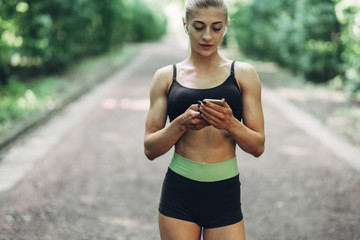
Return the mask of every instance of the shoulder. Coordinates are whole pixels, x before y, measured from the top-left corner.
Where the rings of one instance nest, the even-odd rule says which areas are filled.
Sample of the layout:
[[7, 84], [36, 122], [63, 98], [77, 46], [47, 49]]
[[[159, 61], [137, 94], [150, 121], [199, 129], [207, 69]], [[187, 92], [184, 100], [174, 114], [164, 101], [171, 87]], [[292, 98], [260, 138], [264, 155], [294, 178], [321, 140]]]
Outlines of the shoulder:
[[235, 64], [234, 69], [236, 77], [242, 78], [243, 77], [254, 77], [255, 74], [257, 77], [257, 73], [255, 69], [251, 64], [244, 62], [240, 62], [236, 61]]
[[155, 88], [165, 90], [167, 91], [169, 88], [172, 82], [173, 72], [173, 65], [168, 65], [157, 70], [154, 75], [152, 83], [152, 88]]
[[251, 64], [243, 62], [240, 62], [236, 61], [234, 67], [235, 78], [242, 89], [246, 89], [248, 87], [260, 87], [260, 80], [258, 75], [255, 69]]
[[168, 79], [168, 78], [172, 79], [173, 73], [173, 65], [170, 65], [163, 67], [157, 70], [154, 75], [154, 80], [155, 78], [160, 79], [158, 78], [163, 79]]

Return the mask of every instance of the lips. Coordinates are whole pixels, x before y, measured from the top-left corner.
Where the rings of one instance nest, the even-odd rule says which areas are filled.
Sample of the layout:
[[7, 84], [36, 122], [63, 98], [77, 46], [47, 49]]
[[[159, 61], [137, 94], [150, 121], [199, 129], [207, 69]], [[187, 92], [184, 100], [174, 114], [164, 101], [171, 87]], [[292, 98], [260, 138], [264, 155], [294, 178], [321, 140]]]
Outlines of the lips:
[[208, 50], [212, 48], [214, 46], [210, 44], [200, 44], [200, 45], [203, 49]]

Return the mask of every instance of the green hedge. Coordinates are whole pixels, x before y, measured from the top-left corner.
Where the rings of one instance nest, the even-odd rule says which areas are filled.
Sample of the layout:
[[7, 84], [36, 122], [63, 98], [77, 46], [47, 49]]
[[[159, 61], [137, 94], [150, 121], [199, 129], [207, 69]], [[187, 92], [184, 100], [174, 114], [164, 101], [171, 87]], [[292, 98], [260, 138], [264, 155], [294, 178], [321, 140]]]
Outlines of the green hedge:
[[284, 66], [289, 68], [296, 72], [302, 73], [309, 79], [316, 82], [324, 82], [336, 76], [341, 70], [339, 66], [340, 59], [339, 38], [339, 25], [336, 19], [334, 3], [330, 0], [301, 0], [297, 1], [277, 0], [254, 0], [249, 4], [243, 4], [239, 3], [235, 5], [237, 9], [232, 16], [233, 22], [232, 24], [236, 32], [238, 43], [241, 48], [245, 53], [268, 59], [273, 60]]
[[244, 53], [253, 56], [274, 61], [285, 67], [303, 75], [309, 80], [316, 82], [325, 82], [337, 76], [345, 80], [349, 90], [353, 92], [360, 90], [360, 2], [351, 0], [300, 0], [296, 1], [280, 0], [252, 0], [254, 1], [237, 2], [234, 6], [231, 26], [234, 31], [239, 46]]
[[26, 79], [35, 75], [53, 73], [61, 70], [72, 64], [76, 60], [86, 56], [103, 53], [125, 41], [137, 41], [152, 40], [160, 37], [165, 31], [166, 19], [159, 9], [154, 9], [139, 0], [134, 1], [126, 0], [52, 0], [30, 1], [9, 0], [0, 2], [0, 77], [2, 83], [6, 83], [10, 77], [15, 76], [21, 79]]
[[337, 0], [336, 9], [337, 20], [341, 23], [342, 27], [341, 35], [341, 39], [343, 46], [342, 56], [344, 63], [344, 75], [340, 76], [343, 80], [347, 81], [345, 85], [348, 92], [356, 92], [360, 93], [360, 1], [352, 0]]

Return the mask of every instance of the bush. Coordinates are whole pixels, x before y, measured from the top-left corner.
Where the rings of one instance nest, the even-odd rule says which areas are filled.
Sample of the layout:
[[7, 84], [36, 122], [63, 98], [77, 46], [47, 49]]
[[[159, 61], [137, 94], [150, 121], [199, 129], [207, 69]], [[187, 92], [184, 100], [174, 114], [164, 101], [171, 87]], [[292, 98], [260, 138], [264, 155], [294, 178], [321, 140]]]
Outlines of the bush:
[[339, 66], [340, 61], [339, 25], [336, 19], [333, 2], [329, 0], [304, 0], [298, 1], [274, 0], [253, 0], [250, 4], [246, 3], [239, 3], [235, 5], [236, 10], [232, 17], [233, 19], [233, 25], [238, 41], [240, 48], [246, 53], [259, 57], [275, 61], [283, 66], [290, 68], [295, 72], [304, 74], [309, 80], [317, 82], [324, 82], [336, 76], [341, 70]]
[[343, 65], [344, 69], [344, 73], [341, 77], [346, 81], [346, 90], [349, 92], [360, 92], [360, 1], [339, 0], [341, 1], [337, 1], [336, 8], [336, 14], [338, 19], [342, 26], [341, 37], [343, 48], [342, 56], [344, 63]]
[[103, 53], [125, 41], [137, 41], [152, 40], [161, 36], [165, 31], [165, 20], [164, 16], [139, 0], [135, 1], [121, 0], [45, 0], [41, 1], [9, 0], [0, 2], [0, 75], [1, 81], [4, 85], [10, 76], [15, 76], [24, 79], [40, 74], [47, 74], [60, 71], [72, 64], [76, 60], [86, 56]]
[[129, 30], [128, 40], [137, 42], [149, 40], [154, 40], [166, 32], [166, 20], [165, 15], [159, 14], [154, 14], [157, 10], [157, 9], [146, 4], [139, 0], [134, 0], [130, 2], [132, 3], [128, 3], [128, 8], [131, 9], [129, 16], [130, 18]]

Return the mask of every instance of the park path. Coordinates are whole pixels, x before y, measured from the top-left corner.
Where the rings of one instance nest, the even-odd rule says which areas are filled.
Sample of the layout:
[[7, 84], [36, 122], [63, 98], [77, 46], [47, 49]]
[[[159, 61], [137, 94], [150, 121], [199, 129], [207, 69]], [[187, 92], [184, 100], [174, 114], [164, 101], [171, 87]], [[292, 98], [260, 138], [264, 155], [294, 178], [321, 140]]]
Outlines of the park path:
[[[1, 154], [0, 169], [0, 240], [88, 240], [92, 239], [113, 240], [146, 240], [159, 239], [157, 224], [157, 208], [162, 182], [172, 151], [152, 162], [148, 161], [143, 153], [144, 122], [149, 102], [148, 93], [152, 75], [159, 67], [177, 62], [185, 57], [187, 50], [178, 45], [175, 39], [168, 39], [161, 42], [142, 45], [140, 54], [105, 82], [77, 101], [70, 105], [45, 125], [20, 140], [9, 149]], [[263, 105], [266, 123], [266, 152], [259, 158], [255, 158], [238, 150], [238, 157], [242, 186], [242, 201], [248, 240], [360, 240], [360, 175], [356, 165], [346, 160], [319, 137], [313, 124], [308, 121], [310, 130], [306, 131], [296, 119], [303, 117], [301, 111], [292, 111], [289, 118], [289, 106], [282, 108], [270, 89], [264, 89]]]

